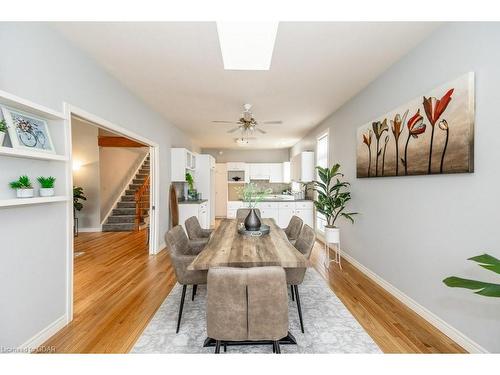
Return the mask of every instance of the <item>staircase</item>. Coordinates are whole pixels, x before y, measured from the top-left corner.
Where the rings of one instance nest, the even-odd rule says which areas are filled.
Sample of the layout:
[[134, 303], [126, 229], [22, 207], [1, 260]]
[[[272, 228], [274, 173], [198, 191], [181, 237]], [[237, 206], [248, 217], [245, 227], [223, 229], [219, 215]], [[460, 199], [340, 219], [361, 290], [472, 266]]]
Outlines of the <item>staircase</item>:
[[[150, 157], [148, 155], [137, 173], [130, 182], [128, 188], [124, 193], [114, 209], [102, 227], [102, 231], [105, 232], [133, 231], [136, 229], [136, 209], [135, 194], [137, 190], [141, 188], [150, 173]], [[149, 213], [149, 189], [144, 196], [143, 213], [141, 222], [139, 223], [140, 227], [145, 225], [145, 221], [148, 217]]]

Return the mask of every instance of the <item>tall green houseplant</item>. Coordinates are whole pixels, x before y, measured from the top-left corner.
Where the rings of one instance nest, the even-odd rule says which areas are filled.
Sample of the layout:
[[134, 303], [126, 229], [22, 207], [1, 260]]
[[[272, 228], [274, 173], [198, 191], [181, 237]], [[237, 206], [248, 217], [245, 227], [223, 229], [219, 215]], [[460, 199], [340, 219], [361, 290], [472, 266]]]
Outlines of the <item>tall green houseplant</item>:
[[314, 202], [317, 211], [325, 217], [327, 224], [325, 227], [325, 233], [326, 241], [330, 243], [339, 243], [339, 231], [335, 224], [340, 216], [354, 223], [353, 216], [357, 214], [356, 212], [347, 212], [346, 207], [349, 200], [351, 200], [351, 194], [349, 190], [350, 184], [341, 180], [344, 176], [340, 171], [340, 164], [336, 164], [329, 168], [325, 168], [318, 166], [316, 168], [318, 172], [319, 181], [314, 181], [314, 189], [317, 193], [317, 197]]

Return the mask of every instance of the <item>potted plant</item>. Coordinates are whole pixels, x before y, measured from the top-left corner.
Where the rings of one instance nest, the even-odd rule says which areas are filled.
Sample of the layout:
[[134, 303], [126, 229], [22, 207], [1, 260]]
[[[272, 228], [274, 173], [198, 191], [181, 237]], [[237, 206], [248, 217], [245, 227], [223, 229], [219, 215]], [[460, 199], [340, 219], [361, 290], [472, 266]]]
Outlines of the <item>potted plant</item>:
[[261, 222], [258, 216], [255, 211], [257, 204], [263, 200], [265, 196], [271, 193], [273, 191], [270, 189], [258, 190], [257, 185], [253, 183], [249, 183], [244, 185], [239, 191], [241, 199], [245, 202], [250, 209], [249, 213], [245, 219], [244, 223], [246, 231], [256, 231], [260, 230], [261, 226]]
[[37, 178], [37, 180], [40, 184], [41, 188], [40, 187], [39, 193], [41, 197], [46, 197], [53, 196], [54, 194], [54, 185], [56, 178], [51, 176], [49, 177], [45, 177], [41, 176]]
[[[500, 284], [485, 282], [476, 280], [466, 279], [454, 276], [443, 279], [443, 283], [449, 287], [454, 287], [470, 289], [476, 294], [488, 297], [500, 297]], [[482, 267], [490, 271], [500, 274], [500, 260], [488, 254], [482, 254], [484, 255], [475, 256], [468, 259], [477, 262]]]
[[18, 180], [10, 182], [10, 186], [11, 188], [16, 190], [16, 192], [17, 198], [29, 198], [34, 196], [34, 190], [32, 186], [31, 182], [28, 176], [24, 175], [20, 176]]
[[185, 177], [188, 186], [187, 197], [190, 199], [196, 199], [197, 197], [197, 193], [194, 187], [194, 180], [192, 175], [188, 172], [186, 172]]
[[353, 216], [358, 213], [352, 212], [345, 212], [347, 203], [351, 198], [349, 190], [350, 183], [340, 180], [345, 176], [339, 172], [340, 168], [340, 164], [336, 164], [329, 168], [316, 167], [320, 180], [314, 182], [314, 189], [318, 194], [314, 202], [315, 207], [319, 213], [323, 214], [327, 222], [325, 229], [325, 241], [328, 243], [340, 243], [340, 231], [335, 225], [338, 218], [343, 217], [354, 223]]
[[84, 194], [83, 189], [82, 187], [73, 187], [73, 197], [74, 211], [79, 211], [83, 208], [83, 204], [79, 201], [81, 200], [85, 200], [86, 201], [87, 199]]
[[8, 128], [4, 119], [0, 120], [0, 148], [3, 144], [3, 143], [7, 129]]

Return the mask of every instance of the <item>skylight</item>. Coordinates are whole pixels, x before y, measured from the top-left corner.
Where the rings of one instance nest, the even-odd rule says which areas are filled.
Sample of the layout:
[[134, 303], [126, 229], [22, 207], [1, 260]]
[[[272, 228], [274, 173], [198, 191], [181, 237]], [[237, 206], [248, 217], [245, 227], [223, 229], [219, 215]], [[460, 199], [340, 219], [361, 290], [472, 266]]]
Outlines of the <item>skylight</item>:
[[270, 66], [278, 27], [278, 22], [217, 22], [217, 28], [219, 39], [225, 70], [269, 70]]

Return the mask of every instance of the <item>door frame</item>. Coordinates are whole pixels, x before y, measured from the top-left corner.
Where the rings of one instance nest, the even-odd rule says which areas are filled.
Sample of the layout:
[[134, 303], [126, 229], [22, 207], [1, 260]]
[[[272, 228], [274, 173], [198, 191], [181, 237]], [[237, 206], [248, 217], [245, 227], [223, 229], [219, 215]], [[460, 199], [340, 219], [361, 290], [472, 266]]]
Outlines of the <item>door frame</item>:
[[[145, 144], [149, 146], [150, 160], [150, 222], [149, 245], [149, 254], [154, 255], [161, 251], [158, 234], [159, 218], [159, 186], [159, 144], [149, 139], [73, 105], [65, 102], [63, 104], [66, 121], [66, 153], [68, 157], [66, 176], [66, 190], [72, 198], [73, 180], [73, 173], [72, 168], [73, 164], [72, 145], [72, 125], [71, 123], [72, 115], [95, 124], [99, 127], [127, 137]], [[73, 287], [74, 265], [73, 208], [73, 202], [71, 198], [67, 205], [67, 267], [66, 284], [67, 302], [66, 311], [67, 323], [73, 320]]]

